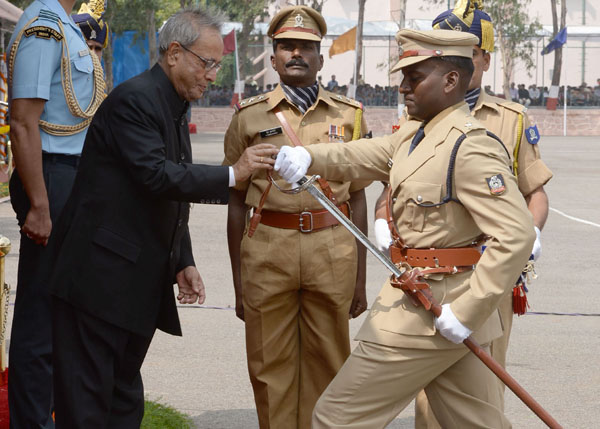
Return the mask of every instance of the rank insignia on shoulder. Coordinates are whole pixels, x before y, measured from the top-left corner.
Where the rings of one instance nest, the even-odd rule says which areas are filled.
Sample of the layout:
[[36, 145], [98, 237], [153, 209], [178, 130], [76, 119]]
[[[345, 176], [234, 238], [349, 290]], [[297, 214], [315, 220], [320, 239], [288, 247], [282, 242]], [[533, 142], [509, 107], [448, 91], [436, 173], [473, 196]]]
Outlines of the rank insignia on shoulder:
[[265, 138], [278, 135], [283, 134], [283, 130], [281, 126], [277, 127], [260, 131], [260, 134], [261, 138]]
[[344, 142], [344, 126], [337, 126], [333, 124], [329, 126], [329, 131], [328, 136], [329, 138], [329, 142]]
[[538, 143], [540, 139], [540, 135], [536, 125], [535, 125], [531, 127], [530, 127], [525, 130], [525, 134], [527, 139], [530, 144], [536, 144]]
[[55, 29], [45, 26], [36, 26], [28, 28], [24, 31], [24, 35], [27, 37], [34, 35], [38, 38], [48, 39], [52, 38], [57, 41], [61, 41], [63, 39], [63, 35]]
[[493, 176], [486, 179], [491, 195], [501, 195], [505, 192], [506, 188], [504, 179], [501, 173]]

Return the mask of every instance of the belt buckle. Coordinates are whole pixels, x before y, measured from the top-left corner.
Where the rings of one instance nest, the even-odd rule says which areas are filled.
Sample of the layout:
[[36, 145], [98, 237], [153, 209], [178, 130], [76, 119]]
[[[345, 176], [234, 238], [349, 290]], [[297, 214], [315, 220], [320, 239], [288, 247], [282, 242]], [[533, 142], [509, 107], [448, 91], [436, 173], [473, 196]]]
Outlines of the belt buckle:
[[[305, 211], [300, 213], [299, 218], [299, 228], [301, 232], [305, 233], [312, 232], [313, 228], [313, 217], [312, 212], [309, 211]], [[309, 222], [309, 227], [305, 229], [304, 226], [304, 216], [308, 216]]]

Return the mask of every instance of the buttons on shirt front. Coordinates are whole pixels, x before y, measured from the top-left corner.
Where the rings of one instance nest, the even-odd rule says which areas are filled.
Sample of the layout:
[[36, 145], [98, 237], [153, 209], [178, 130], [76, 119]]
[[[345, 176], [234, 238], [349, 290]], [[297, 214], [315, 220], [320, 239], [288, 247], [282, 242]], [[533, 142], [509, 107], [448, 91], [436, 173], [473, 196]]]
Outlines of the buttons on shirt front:
[[305, 126], [306, 124], [305, 120], [304, 122], [303, 120], [301, 123], [302, 126]]
[[420, 203], [423, 201], [423, 197], [420, 195], [418, 195], [417, 198], [417, 202]]
[[180, 154], [180, 159], [183, 160], [185, 160], [185, 154], [183, 153]]

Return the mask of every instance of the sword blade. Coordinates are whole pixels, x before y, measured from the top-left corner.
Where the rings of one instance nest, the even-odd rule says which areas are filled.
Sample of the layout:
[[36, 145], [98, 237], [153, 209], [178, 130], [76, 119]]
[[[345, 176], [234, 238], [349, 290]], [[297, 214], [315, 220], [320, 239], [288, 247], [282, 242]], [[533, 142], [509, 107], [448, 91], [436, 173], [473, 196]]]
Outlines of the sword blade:
[[[327, 198], [320, 189], [313, 184], [311, 184], [306, 187], [307, 192], [312, 196], [327, 210], [349, 231], [384, 265], [397, 277], [400, 277], [404, 272], [394, 264], [387, 255], [380, 251], [354, 223], [340, 211], [338, 207]], [[308, 180], [305, 176], [297, 182], [301, 185], [305, 184]]]

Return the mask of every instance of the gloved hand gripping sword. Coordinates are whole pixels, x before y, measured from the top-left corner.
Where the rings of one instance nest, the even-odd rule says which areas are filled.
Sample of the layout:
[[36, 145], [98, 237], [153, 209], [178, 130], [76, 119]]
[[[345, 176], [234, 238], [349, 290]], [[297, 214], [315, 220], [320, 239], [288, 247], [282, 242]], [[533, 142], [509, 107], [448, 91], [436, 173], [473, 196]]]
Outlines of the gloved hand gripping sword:
[[[303, 177], [297, 182], [299, 186], [288, 190], [283, 189], [276, 184], [275, 180], [271, 179], [274, 186], [282, 192], [295, 194], [306, 190], [367, 248], [392, 274], [391, 283], [393, 287], [400, 288], [411, 300], [416, 307], [421, 305], [427, 310], [432, 312], [436, 318], [441, 316], [442, 306], [434, 299], [430, 288], [425, 279], [425, 273], [421, 269], [412, 267], [406, 263], [396, 265], [368, 239], [366, 235], [347, 218], [334, 203], [332, 203], [314, 183], [318, 180], [319, 176], [315, 175], [309, 178]], [[549, 427], [553, 429], [562, 429], [561, 425], [546, 411], [541, 406], [518, 382], [473, 339], [469, 337], [462, 342], [508, 387]]]

